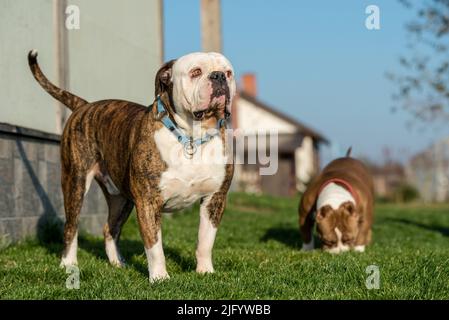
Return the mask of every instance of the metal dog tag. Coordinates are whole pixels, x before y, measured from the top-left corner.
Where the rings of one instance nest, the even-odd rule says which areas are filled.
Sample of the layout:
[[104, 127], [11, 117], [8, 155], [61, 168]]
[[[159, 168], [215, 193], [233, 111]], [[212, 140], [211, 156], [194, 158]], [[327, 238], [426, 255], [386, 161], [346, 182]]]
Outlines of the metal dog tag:
[[191, 159], [196, 152], [197, 150], [197, 146], [191, 141], [189, 141], [184, 144], [184, 152], [187, 158], [190, 159]]

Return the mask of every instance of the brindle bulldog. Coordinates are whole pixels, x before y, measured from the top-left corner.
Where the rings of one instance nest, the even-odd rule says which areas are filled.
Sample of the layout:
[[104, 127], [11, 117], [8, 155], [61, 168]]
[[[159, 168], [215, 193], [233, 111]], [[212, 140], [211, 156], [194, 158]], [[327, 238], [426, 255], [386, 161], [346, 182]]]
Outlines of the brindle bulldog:
[[331, 253], [337, 253], [353, 249], [360, 252], [365, 251], [365, 246], [371, 242], [371, 228], [373, 217], [374, 190], [372, 177], [365, 165], [361, 162], [350, 157], [351, 148], [345, 157], [337, 159], [328, 164], [318, 176], [312, 181], [301, 199], [299, 207], [299, 220], [301, 235], [303, 243], [303, 250], [312, 250], [314, 246], [312, 232], [315, 220], [317, 224], [317, 233], [323, 245], [323, 249]]
[[235, 92], [234, 68], [225, 57], [217, 53], [193, 53], [164, 64], [156, 74], [155, 83], [155, 101], [150, 108], [132, 102], [119, 100], [104, 100], [91, 103], [52, 84], [41, 71], [37, 61], [37, 51], [33, 50], [28, 55], [29, 66], [38, 83], [51, 95], [72, 110], [61, 137], [61, 154], [62, 186], [66, 218], [64, 229], [64, 248], [61, 265], [66, 266], [77, 264], [77, 237], [78, 219], [84, 198], [93, 179], [99, 184], [106, 198], [109, 209], [108, 219], [104, 227], [106, 253], [111, 264], [121, 267], [124, 263], [117, 246], [122, 228], [135, 205], [140, 230], [147, 257], [150, 281], [168, 278], [162, 244], [161, 223], [161, 213], [182, 209], [200, 200], [200, 219], [196, 254], [197, 262], [196, 272], [202, 273], [213, 272], [212, 250], [217, 230], [225, 207], [226, 197], [234, 172], [233, 158], [227, 145], [229, 139], [225, 133], [225, 119], [230, 116], [230, 108]]

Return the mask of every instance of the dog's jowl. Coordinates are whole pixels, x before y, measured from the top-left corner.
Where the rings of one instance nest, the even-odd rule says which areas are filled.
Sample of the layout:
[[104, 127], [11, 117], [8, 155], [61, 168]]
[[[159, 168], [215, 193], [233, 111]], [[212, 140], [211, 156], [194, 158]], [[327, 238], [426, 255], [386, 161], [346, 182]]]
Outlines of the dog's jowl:
[[149, 108], [132, 102], [119, 100], [104, 100], [91, 103], [52, 84], [42, 73], [37, 62], [37, 52], [32, 50], [27, 57], [34, 77], [48, 93], [71, 109], [72, 113], [64, 129], [61, 140], [62, 187], [66, 217], [64, 232], [64, 249], [61, 265], [66, 266], [77, 264], [77, 238], [78, 218], [84, 198], [94, 178], [100, 186], [106, 198], [109, 209], [108, 220], [104, 227], [105, 247], [108, 258], [113, 265], [122, 266], [124, 262], [118, 250], [118, 242], [122, 228], [135, 205], [140, 230], [147, 256], [150, 280], [168, 278], [162, 244], [161, 217], [163, 212], [182, 209], [200, 200], [200, 221], [196, 254], [198, 272], [213, 272], [212, 251], [216, 233], [224, 210], [226, 197], [234, 171], [232, 156], [226, 146], [225, 119], [229, 117], [232, 100], [235, 93], [234, 71], [229, 61], [219, 53], [193, 53], [164, 64], [155, 76], [155, 102]]
[[371, 228], [373, 217], [374, 190], [372, 177], [365, 165], [358, 160], [351, 158], [349, 149], [346, 157], [337, 159], [328, 164], [318, 176], [312, 181], [301, 199], [299, 207], [299, 221], [304, 250], [311, 250], [314, 246], [312, 231], [316, 220], [318, 235], [322, 243], [323, 249], [331, 253], [337, 253], [353, 249], [361, 252], [365, 250], [365, 246], [371, 242]]

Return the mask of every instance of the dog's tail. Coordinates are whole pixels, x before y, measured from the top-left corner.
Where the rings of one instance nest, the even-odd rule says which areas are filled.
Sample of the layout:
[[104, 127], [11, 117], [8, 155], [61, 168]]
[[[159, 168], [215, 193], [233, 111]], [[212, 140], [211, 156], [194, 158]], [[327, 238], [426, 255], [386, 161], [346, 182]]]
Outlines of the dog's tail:
[[75, 95], [56, 86], [50, 82], [42, 72], [38, 64], [37, 59], [38, 54], [37, 50], [31, 50], [28, 55], [28, 61], [31, 71], [33, 75], [37, 81], [42, 87], [45, 90], [52, 96], [73, 111], [79, 107], [89, 102]]
[[351, 157], [352, 147], [353, 146], [350, 146], [347, 151], [346, 153], [346, 157]]

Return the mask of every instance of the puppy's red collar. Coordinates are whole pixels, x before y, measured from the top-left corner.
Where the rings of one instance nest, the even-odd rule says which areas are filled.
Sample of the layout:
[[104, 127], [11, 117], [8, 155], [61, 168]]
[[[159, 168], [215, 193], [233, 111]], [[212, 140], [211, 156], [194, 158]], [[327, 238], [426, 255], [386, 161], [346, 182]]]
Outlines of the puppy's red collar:
[[345, 180], [338, 178], [332, 178], [323, 183], [320, 188], [318, 194], [319, 195], [325, 187], [331, 183], [335, 183], [344, 187], [349, 191], [355, 200], [357, 205], [359, 203], [359, 199], [358, 195], [355, 191], [351, 184]]

